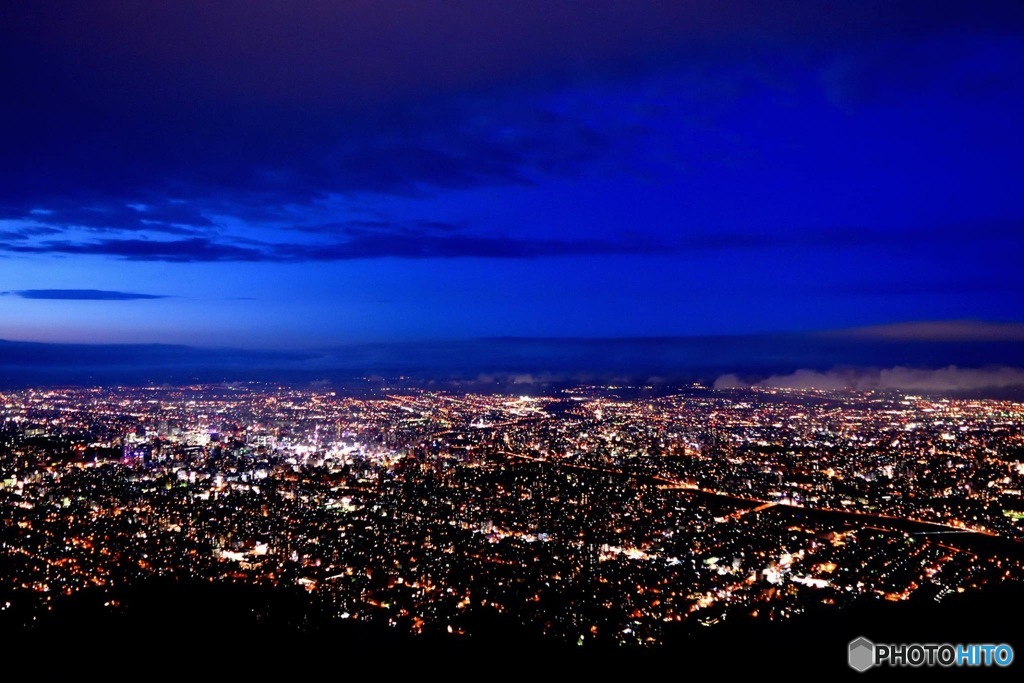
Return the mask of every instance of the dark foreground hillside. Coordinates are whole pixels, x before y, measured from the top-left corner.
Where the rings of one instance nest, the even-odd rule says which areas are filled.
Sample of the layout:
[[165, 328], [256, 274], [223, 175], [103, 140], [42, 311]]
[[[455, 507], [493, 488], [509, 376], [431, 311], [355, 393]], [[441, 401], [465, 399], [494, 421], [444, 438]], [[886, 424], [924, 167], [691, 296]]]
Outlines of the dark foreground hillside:
[[18, 661], [55, 675], [66, 669], [84, 672], [190, 673], [202, 670], [244, 673], [331, 671], [340, 677], [355, 667], [370, 667], [381, 675], [449, 673], [457, 678], [485, 676], [497, 670], [531, 676], [546, 672], [628, 674], [631, 679], [668, 671], [674, 680], [699, 679], [699, 672], [739, 672], [771, 677], [814, 676], [889, 678], [907, 671], [874, 669], [859, 675], [846, 664], [846, 644], [861, 635], [879, 643], [935, 642], [940, 643], [1004, 642], [1013, 645], [1018, 660], [1007, 669], [927, 671], [943, 679], [985, 677], [1019, 678], [1024, 652], [1024, 632], [1017, 622], [1024, 606], [1024, 586], [1004, 586], [969, 596], [956, 596], [943, 602], [870, 603], [842, 611], [822, 609], [784, 623], [762, 623], [736, 620], [697, 630], [682, 628], [670, 634], [667, 645], [653, 650], [601, 645], [577, 647], [541, 640], [490, 611], [474, 615], [474, 637], [411, 636], [384, 625], [326, 619], [303, 591], [224, 584], [153, 581], [114, 592], [85, 592], [64, 600], [48, 617], [28, 628], [15, 625], [10, 616], [0, 618], [5, 652]]

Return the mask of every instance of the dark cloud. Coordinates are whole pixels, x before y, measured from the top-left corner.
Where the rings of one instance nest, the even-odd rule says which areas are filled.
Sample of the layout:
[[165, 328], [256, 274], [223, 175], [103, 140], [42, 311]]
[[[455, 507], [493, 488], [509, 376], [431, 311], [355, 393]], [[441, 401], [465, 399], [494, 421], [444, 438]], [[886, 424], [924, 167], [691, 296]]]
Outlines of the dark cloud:
[[34, 245], [7, 245], [6, 249], [13, 253], [96, 255], [120, 257], [128, 260], [178, 262], [259, 261], [273, 260], [271, 256], [257, 249], [223, 244], [204, 238], [194, 238], [181, 240], [108, 239], [88, 242], [76, 242], [56, 240]]
[[0, 231], [0, 240], [15, 241], [27, 240], [34, 237], [58, 234], [62, 233], [63, 229], [47, 226], [31, 225], [33, 226], [21, 225], [14, 229]]
[[15, 253], [94, 255], [111, 256], [136, 261], [194, 262], [285, 262], [338, 261], [392, 257], [417, 259], [426, 258], [505, 258], [514, 259], [588, 254], [655, 253], [664, 249], [662, 245], [643, 240], [604, 241], [600, 240], [555, 240], [473, 235], [460, 232], [447, 233], [437, 230], [418, 230], [400, 226], [384, 229], [348, 229], [345, 240], [322, 243], [266, 243], [247, 239], [244, 247], [202, 238], [171, 240], [108, 239], [84, 242], [53, 240], [34, 245], [10, 244], [0, 248]]
[[312, 261], [346, 260], [387, 257], [408, 258], [531, 258], [549, 256], [626, 253], [653, 253], [664, 249], [664, 245], [641, 239], [610, 241], [593, 239], [559, 240], [486, 235], [468, 232], [464, 226], [436, 221], [419, 221], [408, 224], [384, 224], [376, 222], [357, 222], [333, 226], [346, 239], [328, 244], [274, 245], [273, 256], [289, 260]]
[[[927, 39], [955, 32], [1011, 34], [1022, 26], [1020, 3], [878, 1], [821, 4], [811, 0], [754, 4], [732, 0], [559, 3], [531, 0], [514, 3], [394, 1], [388, 4], [311, 1], [298, 5], [256, 0], [220, 3], [103, 1], [83, 4], [56, 2], [6, 3], [0, 9], [0, 67], [5, 75], [0, 124], [4, 153], [0, 158], [0, 198], [4, 215], [23, 216], [31, 209], [50, 209], [52, 225], [182, 232], [207, 226], [202, 212], [175, 216], [167, 201], [185, 196], [209, 209], [227, 203], [265, 218], [275, 205], [307, 202], [331, 192], [415, 193], [424, 189], [529, 182], [537, 173], [573, 173], [606, 155], [629, 130], [602, 130], [577, 116], [523, 95], [601, 79], [628, 79], [651, 64], [765, 63], [764, 54], [866, 53], [895, 39]], [[859, 59], [831, 79], [849, 89], [851, 83], [877, 80], [870, 64], [892, 65], [884, 55]], [[123, 208], [138, 202], [154, 205], [149, 216]], [[929, 70], [928, 57], [904, 62]]]
[[381, 220], [349, 220], [351, 221], [335, 222], [307, 225], [298, 225], [290, 228], [295, 231], [332, 236], [344, 235], [353, 236], [379, 234], [403, 235], [405, 236], [426, 233], [445, 235], [465, 231], [466, 225], [434, 220], [420, 220], [403, 223], [397, 223]]
[[110, 290], [82, 289], [31, 289], [27, 290], [15, 290], [2, 293], [26, 299], [59, 300], [120, 301], [162, 299], [169, 297], [165, 295], [160, 295]]
[[766, 234], [725, 232], [707, 235], [683, 236], [680, 246], [690, 249], [704, 248], [725, 250], [800, 247], [809, 247], [842, 250], [855, 249], [899, 248], [928, 249], [936, 245], [946, 246], [969, 242], [1003, 240], [1015, 241], [1024, 227], [1024, 221], [979, 221], [971, 224], [953, 223], [923, 228], [888, 228], [872, 227], [850, 228], [825, 228], [814, 230], [784, 230]]
[[[194, 237], [167, 240], [112, 237], [98, 240], [54, 239], [26, 242], [29, 236], [53, 234], [52, 228], [26, 228], [0, 244], [0, 252], [113, 256], [138, 261], [193, 262], [278, 262], [337, 261], [380, 258], [530, 258], [573, 255], [677, 253], [798, 248], [855, 249], [920, 249], [947, 248], [966, 242], [1015, 239], [1021, 227], [1018, 222], [984, 223], [973, 226], [954, 224], [926, 230], [837, 230], [797, 231], [768, 234], [685, 232], [656, 239], [632, 233], [617, 239], [551, 239], [489, 234], [463, 224], [430, 220], [395, 222], [380, 220], [355, 220], [294, 226], [278, 234], [300, 233], [321, 238], [312, 242], [271, 242], [242, 236]], [[936, 283], [869, 283], [843, 286], [841, 293], [870, 295], [882, 293], [916, 293], [924, 291], [973, 291], [1014, 288], [1014, 283], [977, 283], [962, 290], [945, 281]]]
[[101, 231], [143, 231], [185, 235], [196, 234], [196, 228], [210, 228], [214, 223], [190, 206], [180, 203], [161, 202], [157, 205], [135, 204], [108, 204], [100, 206], [68, 206], [57, 208], [50, 204], [44, 209], [32, 209], [20, 218], [45, 226], [64, 228], [75, 227]]

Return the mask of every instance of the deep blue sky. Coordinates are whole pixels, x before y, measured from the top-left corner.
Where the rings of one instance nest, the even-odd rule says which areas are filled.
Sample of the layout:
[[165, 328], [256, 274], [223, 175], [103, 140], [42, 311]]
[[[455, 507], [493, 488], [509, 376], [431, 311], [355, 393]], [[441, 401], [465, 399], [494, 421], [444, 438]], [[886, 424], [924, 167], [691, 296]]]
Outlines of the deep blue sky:
[[[491, 337], [609, 337], [739, 335], [856, 328], [922, 321], [1024, 322], [1024, 7], [1021, 3], [864, 1], [796, 2], [491, 2], [126, 2], [4, 2], [0, 15], [0, 339], [69, 342], [159, 342], [266, 349], [310, 349], [356, 343]], [[983, 327], [916, 327], [943, 338]]]

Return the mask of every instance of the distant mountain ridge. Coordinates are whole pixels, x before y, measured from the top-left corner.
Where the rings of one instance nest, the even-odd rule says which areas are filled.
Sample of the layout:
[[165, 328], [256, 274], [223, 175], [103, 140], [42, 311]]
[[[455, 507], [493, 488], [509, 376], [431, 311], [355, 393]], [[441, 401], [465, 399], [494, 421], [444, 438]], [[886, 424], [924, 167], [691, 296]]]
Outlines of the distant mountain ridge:
[[256, 380], [290, 382], [342, 379], [372, 375], [410, 377], [414, 379], [484, 381], [503, 378], [526, 385], [553, 381], [712, 382], [729, 374], [750, 382], [799, 371], [827, 372], [834, 369], [889, 368], [941, 368], [1024, 367], [1024, 343], [1012, 338], [943, 339], [820, 333], [781, 334], [684, 337], [575, 338], [500, 337], [445, 341], [366, 343], [311, 350], [269, 350], [195, 347], [171, 344], [108, 344], [52, 343], [0, 340], [0, 386], [176, 383]]

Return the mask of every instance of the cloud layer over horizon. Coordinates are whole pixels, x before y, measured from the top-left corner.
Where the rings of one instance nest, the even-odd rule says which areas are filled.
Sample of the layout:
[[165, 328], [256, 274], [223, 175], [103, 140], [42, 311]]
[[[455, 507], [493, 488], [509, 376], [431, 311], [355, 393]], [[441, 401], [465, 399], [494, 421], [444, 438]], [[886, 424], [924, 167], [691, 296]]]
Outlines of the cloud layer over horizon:
[[764, 388], [832, 390], [851, 389], [861, 391], [878, 390], [917, 391], [927, 393], [969, 392], [998, 389], [1024, 388], [1024, 367], [992, 366], [976, 368], [965, 368], [951, 365], [943, 368], [916, 368], [899, 366], [879, 369], [865, 368], [836, 369], [825, 372], [803, 369], [784, 375], [774, 375], [761, 380], [747, 381], [734, 374], [723, 375], [716, 379], [713, 386], [718, 389], [743, 388]]

